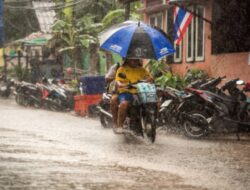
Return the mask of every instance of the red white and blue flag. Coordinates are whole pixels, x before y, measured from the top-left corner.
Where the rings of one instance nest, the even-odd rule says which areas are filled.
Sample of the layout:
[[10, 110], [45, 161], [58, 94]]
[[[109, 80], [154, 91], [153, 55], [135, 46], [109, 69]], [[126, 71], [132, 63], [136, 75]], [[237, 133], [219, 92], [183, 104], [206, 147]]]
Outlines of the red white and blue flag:
[[175, 6], [174, 9], [174, 21], [175, 35], [175, 42], [178, 46], [179, 45], [185, 33], [187, 28], [191, 21], [193, 17], [193, 15], [189, 12], [184, 9], [181, 8], [177, 6]]

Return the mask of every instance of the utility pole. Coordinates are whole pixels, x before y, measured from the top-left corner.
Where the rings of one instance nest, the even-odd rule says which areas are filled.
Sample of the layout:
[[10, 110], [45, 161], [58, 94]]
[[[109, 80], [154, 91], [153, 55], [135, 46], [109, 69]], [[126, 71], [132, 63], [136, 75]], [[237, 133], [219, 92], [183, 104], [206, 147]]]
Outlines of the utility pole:
[[125, 3], [125, 21], [128, 20], [129, 20], [130, 16], [130, 2], [129, 1]]
[[130, 16], [130, 3], [135, 1], [139, 1], [137, 0], [119, 0], [119, 2], [123, 4], [125, 8], [125, 21], [128, 20], [129, 20]]

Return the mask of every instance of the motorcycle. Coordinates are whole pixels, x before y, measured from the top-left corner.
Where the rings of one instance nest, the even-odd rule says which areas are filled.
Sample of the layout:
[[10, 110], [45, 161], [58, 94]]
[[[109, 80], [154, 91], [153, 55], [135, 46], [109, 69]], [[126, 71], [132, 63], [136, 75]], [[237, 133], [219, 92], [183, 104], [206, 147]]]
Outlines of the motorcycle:
[[73, 102], [74, 102], [73, 98], [74, 94], [73, 92], [67, 91], [62, 87], [58, 85], [53, 83], [53, 81], [49, 82], [45, 77], [41, 83], [37, 83], [36, 85], [38, 88], [40, 92], [41, 96], [39, 104], [40, 104], [40, 108], [41, 106], [48, 107], [50, 110], [55, 111], [59, 111], [68, 109], [72, 109], [74, 104]]
[[97, 107], [98, 111], [99, 109], [99, 116], [101, 124], [104, 128], [107, 128], [112, 127], [113, 123], [112, 119], [112, 115], [110, 111], [110, 103], [112, 95], [113, 94], [107, 93], [109, 92], [104, 92], [102, 95], [102, 99], [98, 106]]
[[6, 81], [1, 81], [0, 86], [0, 96], [6, 98], [8, 98], [10, 96], [11, 92], [11, 88], [14, 84], [14, 79], [9, 79]]
[[[124, 127], [125, 131], [128, 131], [124, 134], [128, 134], [132, 133], [139, 136], [146, 137], [149, 141], [154, 142], [156, 137], [156, 128], [157, 106], [157, 97], [155, 85], [144, 81], [139, 81], [136, 83], [130, 83], [127, 87], [133, 89], [131, 88], [137, 89], [138, 94], [134, 95], [134, 99], [128, 111], [128, 114], [126, 120], [125, 118]], [[126, 75], [123, 73], [119, 73], [119, 77], [125, 79], [126, 79]]]
[[190, 98], [191, 100], [191, 95], [173, 88], [169, 87], [165, 87], [164, 90], [159, 90], [161, 95], [159, 95], [161, 104], [160, 107], [158, 116], [157, 120], [158, 126], [164, 126], [168, 128], [166, 129], [171, 129], [171, 130], [175, 129], [180, 128], [179, 123], [180, 125], [180, 112], [177, 111], [179, 106], [183, 103], [181, 102], [187, 102]]
[[16, 82], [15, 86], [16, 86], [14, 93], [15, 95], [15, 100], [17, 103], [18, 104], [26, 107], [31, 105], [38, 108], [40, 107], [40, 104], [39, 104], [41, 96], [40, 92], [37, 86], [34, 84], [22, 81], [23, 82]]
[[[227, 82], [221, 89], [222, 93], [216, 93], [208, 91], [191, 88], [186, 88], [186, 91], [193, 94], [196, 98], [196, 104], [204, 106], [199, 110], [195, 110], [189, 113], [185, 113], [186, 117], [184, 123], [183, 122], [185, 133], [188, 137], [194, 138], [198, 138], [202, 137], [206, 135], [210, 132], [218, 132], [235, 133], [239, 139], [239, 132], [248, 132], [250, 128], [250, 103], [246, 101], [247, 99], [246, 95], [244, 94], [244, 90], [240, 90], [236, 85], [243, 84], [239, 79], [234, 79]], [[225, 91], [228, 91], [229, 95], [226, 95]], [[232, 124], [236, 125], [234, 128]], [[225, 125], [226, 122], [229, 125]]]
[[[186, 112], [190, 112], [194, 110], [200, 110], [201, 105], [199, 104], [193, 103], [196, 102], [195, 96], [190, 93], [188, 93], [184, 91], [180, 91], [176, 89], [169, 87], [165, 87], [164, 90], [160, 89], [159, 91], [161, 92], [160, 101], [161, 103], [159, 112], [158, 123], [159, 126], [166, 126], [168, 130], [169, 129], [174, 130], [180, 129], [184, 120], [186, 116], [185, 114]], [[188, 87], [190, 88], [205, 89], [210, 91], [217, 92], [218, 90], [217, 86], [222, 80], [225, 76], [223, 77], [214, 78], [199, 80], [197, 80], [191, 83]]]

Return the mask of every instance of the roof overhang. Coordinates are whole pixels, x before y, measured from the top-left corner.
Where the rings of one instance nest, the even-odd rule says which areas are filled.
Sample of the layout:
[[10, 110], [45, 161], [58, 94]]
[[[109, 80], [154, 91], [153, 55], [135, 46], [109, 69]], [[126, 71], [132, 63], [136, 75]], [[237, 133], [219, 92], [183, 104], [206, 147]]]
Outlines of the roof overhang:
[[148, 7], [138, 10], [138, 13], [144, 13], [149, 14], [157, 12], [161, 12], [167, 10], [167, 8], [170, 6], [166, 4], [162, 5], [164, 4], [159, 4], [157, 5]]
[[188, 3], [188, 5], [193, 4], [201, 5], [205, 4], [210, 0], [169, 0], [169, 4], [171, 5], [172, 4], [187, 5]]
[[138, 0], [119, 0], [119, 2], [124, 4], [131, 3], [136, 1], [140, 1]]

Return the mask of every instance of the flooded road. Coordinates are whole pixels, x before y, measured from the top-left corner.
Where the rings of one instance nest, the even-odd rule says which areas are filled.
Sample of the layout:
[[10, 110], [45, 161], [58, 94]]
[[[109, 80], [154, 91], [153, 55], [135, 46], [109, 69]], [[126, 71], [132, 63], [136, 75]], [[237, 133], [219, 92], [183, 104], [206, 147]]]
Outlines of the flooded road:
[[166, 135], [164, 131], [159, 131], [155, 144], [150, 144], [139, 138], [126, 138], [122, 136], [114, 135], [110, 129], [103, 129], [100, 125], [98, 120], [77, 117], [70, 113], [57, 113], [44, 110], [39, 110], [17, 106], [13, 100], [0, 100], [0, 190], [52, 189], [61, 190], [65, 189], [102, 190], [110, 189], [114, 190], [139, 189], [147, 190], [158, 189], [184, 189], [188, 190], [195, 189], [224, 189], [241, 190], [250, 189], [250, 138], [247, 137], [240, 141], [236, 141], [235, 138], [224, 140], [220, 139], [192, 140], [176, 135]]

